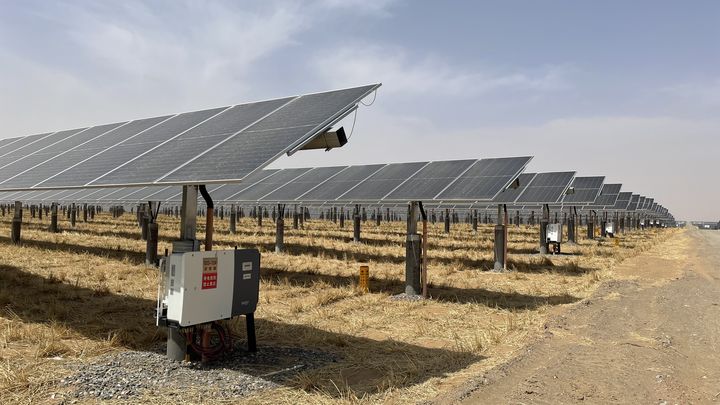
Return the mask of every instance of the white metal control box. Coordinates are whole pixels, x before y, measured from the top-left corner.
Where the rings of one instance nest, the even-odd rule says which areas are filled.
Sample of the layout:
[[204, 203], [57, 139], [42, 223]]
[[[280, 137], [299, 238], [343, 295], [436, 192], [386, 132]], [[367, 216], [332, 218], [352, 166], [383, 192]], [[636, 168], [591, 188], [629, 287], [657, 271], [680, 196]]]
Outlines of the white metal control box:
[[610, 221], [605, 224], [605, 230], [606, 234], [613, 235], [615, 234], [615, 223]]
[[259, 279], [260, 257], [259, 251], [252, 249], [217, 251], [197, 251], [182, 253], [174, 253], [164, 259], [161, 264], [162, 279], [158, 296], [157, 321], [158, 326], [175, 326], [184, 327], [201, 324], [254, 312], [256, 308], [259, 294]]
[[546, 241], [550, 243], [562, 243], [562, 224], [558, 223], [547, 224], [546, 231]]

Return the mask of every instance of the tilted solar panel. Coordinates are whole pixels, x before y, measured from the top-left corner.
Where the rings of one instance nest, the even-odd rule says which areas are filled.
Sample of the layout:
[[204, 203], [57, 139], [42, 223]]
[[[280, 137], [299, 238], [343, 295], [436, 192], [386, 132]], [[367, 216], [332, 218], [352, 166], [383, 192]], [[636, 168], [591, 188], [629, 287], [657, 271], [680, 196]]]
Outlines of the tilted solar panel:
[[[131, 134], [135, 134], [145, 130], [171, 117], [167, 116], [133, 121], [120, 125], [88, 141], [73, 148], [68, 148], [63, 152], [55, 152], [53, 156], [38, 165], [3, 182], [1, 186], [12, 187], [30, 187], [47, 180], [46, 185], [51, 184], [55, 181], [60, 181], [68, 176], [73, 176], [73, 173], [84, 176], [86, 182], [102, 174], [92, 172], [92, 163], [81, 164], [96, 155], [118, 143], [122, 139], [127, 139]], [[104, 154], [102, 159], [98, 158], [96, 163], [101, 166], [106, 164], [103, 160], [112, 158], [111, 154]], [[53, 177], [48, 180], [48, 173]], [[79, 164], [79, 168], [72, 167]]]
[[240, 192], [228, 198], [233, 201], [238, 201], [255, 202], [260, 201], [263, 197], [297, 178], [310, 170], [310, 168], [300, 168], [296, 169], [283, 169], [272, 175], [244, 189]]
[[400, 200], [404, 201], [415, 200], [431, 200], [450, 184], [454, 180], [476, 162], [476, 160], [458, 160], [456, 161], [441, 161], [431, 162], [422, 168], [393, 191], [385, 197], [385, 200]]
[[575, 175], [575, 172], [551, 172], [549, 173], [538, 173], [522, 194], [518, 198], [515, 203], [517, 204], [524, 203], [537, 203], [546, 204], [559, 202], [570, 185]]
[[649, 210], [651, 207], [653, 203], [654, 199], [652, 198], [646, 198], [645, 201], [644, 208], [645, 210]]
[[605, 184], [597, 198], [589, 205], [595, 207], [610, 207], [614, 206], [618, 198], [618, 196], [622, 186], [622, 184]]
[[576, 177], [570, 186], [574, 188], [574, 193], [572, 194], [565, 195], [562, 201], [567, 205], [587, 203], [591, 203], [595, 201], [600, 192], [604, 182], [604, 176], [596, 176], [592, 177]]
[[310, 190], [336, 175], [349, 166], [338, 166], [332, 167], [313, 168], [293, 181], [275, 190], [262, 198], [263, 201], [273, 201], [286, 202], [293, 201]]
[[521, 195], [532, 181], [532, 180], [538, 173], [523, 173], [518, 177], [519, 181], [519, 187], [514, 189], [510, 188], [507, 189], [498, 194], [493, 200], [493, 204], [510, 204], [515, 202], [517, 198]]
[[[172, 174], [161, 181], [177, 181], [183, 179], [193, 179], [193, 176], [198, 176], [195, 180], [205, 179], [217, 181], [231, 179], [244, 172], [249, 173], [277, 158], [285, 152], [290, 152], [312, 136], [327, 129], [346, 113], [350, 112], [359, 101], [373, 91], [378, 86], [366, 86], [358, 88], [300, 96], [276, 112], [234, 137], [230, 137], [221, 147], [216, 148]], [[209, 169], [211, 177], [198, 177], [202, 169]], [[233, 160], [234, 165], [223, 165], [218, 162]]]
[[483, 159], [478, 161], [452, 183], [444, 190], [436, 196], [436, 200], [488, 201], [492, 200], [499, 193], [510, 185], [510, 183], [516, 179], [528, 164], [532, 157], [513, 157], [509, 158], [503, 158]]
[[608, 195], [619, 194], [621, 190], [622, 186], [622, 184], [605, 184], [602, 189], [601, 194], [602, 195]]
[[365, 165], [351, 166], [304, 194], [298, 197], [298, 200], [307, 201], [331, 201], [335, 200], [344, 194], [364, 180], [371, 176], [379, 170], [386, 166], [385, 164], [374, 164], [372, 165]]
[[53, 174], [42, 172], [46, 179], [36, 184], [37, 187], [58, 187], [76, 184], [87, 184], [113, 170], [167, 142], [173, 137], [207, 120], [223, 111], [223, 108], [213, 109], [180, 114], [169, 118], [136, 133], [119, 130], [113, 136], [118, 142], [72, 165], [66, 170]]
[[620, 192], [617, 199], [616, 204], [610, 209], [617, 210], [627, 210], [631, 200], [632, 194], [631, 192]]
[[29, 136], [0, 144], [0, 190], [55, 188], [59, 189], [104, 186], [132, 186], [202, 184], [240, 181], [249, 174], [259, 170], [283, 154], [296, 151], [354, 110], [362, 99], [381, 85], [377, 84], [340, 90], [278, 99], [122, 123]]
[[627, 208], [628, 211], [635, 211], [637, 208], [640, 197], [640, 195], [638, 194], [632, 194], [632, 196], [629, 204]]
[[398, 187], [404, 182], [428, 164], [428, 162], [412, 162], [410, 163], [395, 163], [387, 165], [366, 179], [361, 182], [355, 187], [339, 197], [337, 200], [350, 201], [359, 201], [363, 200], [367, 201], [380, 200], [386, 195], [390, 193]]

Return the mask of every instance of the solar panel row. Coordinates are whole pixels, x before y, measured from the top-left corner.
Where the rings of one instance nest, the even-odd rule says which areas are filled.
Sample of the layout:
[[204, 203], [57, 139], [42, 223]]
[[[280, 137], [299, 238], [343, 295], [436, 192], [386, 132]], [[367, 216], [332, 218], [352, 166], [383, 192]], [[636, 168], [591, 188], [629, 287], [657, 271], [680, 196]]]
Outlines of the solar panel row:
[[586, 203], [593, 203], [596, 199], [600, 192], [604, 182], [604, 176], [597, 176], [593, 177], [576, 177], [570, 186], [575, 190], [573, 194], [564, 195], [563, 203], [571, 203], [575, 204]]
[[323, 133], [355, 108], [362, 99], [378, 88], [378, 84], [353, 88], [284, 98], [199, 111], [29, 136], [0, 143], [0, 190], [62, 189], [101, 186], [204, 184], [238, 181], [262, 168], [285, 153], [292, 153], [319, 134]]
[[536, 175], [521, 195], [517, 198], [516, 203], [540, 203], [544, 204], [551, 203], [555, 203], [560, 201], [569, 187], [575, 175], [575, 172], [552, 172], [548, 173], [540, 173]]
[[[211, 194], [216, 201], [253, 202], [257, 201], [280, 202], [303, 201], [307, 202], [342, 201], [386, 201], [433, 200], [480, 201], [492, 199], [517, 178], [531, 157], [516, 158], [400, 163], [381, 165], [343, 166], [335, 167], [263, 170], [252, 174], [239, 184], [221, 184], [211, 189]], [[3, 193], [2, 198], [40, 199], [46, 201], [77, 200], [81, 195], [96, 201], [114, 201], [180, 200], [181, 188], [177, 186], [148, 186], [136, 188], [108, 187], [110, 193], [93, 190], [72, 189], [66, 191], [50, 192], [42, 190]], [[452, 187], [459, 181], [463, 182], [463, 187]]]

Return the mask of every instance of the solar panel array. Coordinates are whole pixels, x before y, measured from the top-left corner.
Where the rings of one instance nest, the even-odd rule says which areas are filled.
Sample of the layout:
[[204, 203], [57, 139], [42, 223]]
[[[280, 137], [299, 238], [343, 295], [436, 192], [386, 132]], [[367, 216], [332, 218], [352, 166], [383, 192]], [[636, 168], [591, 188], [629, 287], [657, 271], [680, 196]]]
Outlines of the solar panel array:
[[360, 87], [277, 99], [212, 109], [29, 136], [0, 143], [0, 190], [65, 189], [72, 188], [141, 185], [206, 184], [238, 181], [269, 164], [285, 153], [292, 153], [323, 132], [356, 108], [359, 101], [381, 86], [377, 84]]
[[629, 206], [631, 201], [632, 193], [630, 192], [621, 192], [618, 194], [618, 198], [615, 205], [610, 209], [615, 210], [620, 210], [624, 211], [628, 209]]
[[[380, 85], [360, 87], [192, 112], [0, 140], [0, 201], [61, 202], [125, 203], [147, 201], [180, 202], [183, 184], [207, 184], [214, 201], [242, 203], [287, 203], [322, 204], [381, 203], [389, 207], [413, 200], [425, 201], [433, 206], [450, 206], [462, 209], [508, 203], [515, 210], [539, 210], [544, 203], [554, 208], [573, 206], [589, 209], [667, 213], [667, 209], [647, 197], [621, 191], [621, 184], [604, 184], [604, 176], [575, 177], [575, 172], [522, 173], [532, 157], [477, 159], [288, 169], [261, 169], [284, 153], [291, 154], [356, 108], [358, 102]], [[517, 188], [507, 188], [516, 178], [521, 185]]]
[[519, 157], [513, 158], [485, 159], [478, 161], [439, 194], [435, 198], [439, 200], [491, 200], [501, 191], [509, 186], [511, 182], [515, 180], [528, 164], [532, 157]]
[[515, 202], [520, 195], [524, 192], [528, 185], [532, 182], [533, 178], [538, 174], [536, 173], [523, 173], [518, 177], [519, 182], [519, 186], [516, 188], [509, 188], [505, 190], [496, 196], [493, 200], [493, 204], [510, 204]]
[[604, 184], [600, 193], [600, 194], [593, 203], [590, 204], [591, 206], [596, 207], [610, 207], [614, 206], [617, 201], [622, 185], [620, 184]]
[[[382, 202], [415, 200], [436, 201], [489, 201], [515, 180], [531, 158], [515, 158], [399, 163], [370, 165], [264, 170], [253, 173], [240, 183], [210, 186], [209, 190], [215, 201], [250, 202]], [[0, 200], [16, 199], [63, 202], [76, 200], [132, 202], [137, 201], [180, 201], [181, 188], [177, 186], [147, 186], [138, 188], [128, 187], [111, 187], [104, 189], [76, 189], [57, 192], [39, 191], [0, 192]], [[458, 182], [465, 184], [448, 192]], [[474, 179], [477, 184], [470, 184], [469, 179]]]
[[538, 173], [515, 202], [516, 204], [523, 203], [534, 203], [543, 204], [556, 203], [560, 201], [569, 187], [572, 181], [575, 176], [575, 172], [550, 172], [548, 173]]
[[573, 194], [564, 195], [563, 203], [569, 204], [590, 203], [594, 203], [599, 194], [605, 180], [604, 176], [597, 176], [593, 177], [576, 177], [570, 186], [575, 190]]

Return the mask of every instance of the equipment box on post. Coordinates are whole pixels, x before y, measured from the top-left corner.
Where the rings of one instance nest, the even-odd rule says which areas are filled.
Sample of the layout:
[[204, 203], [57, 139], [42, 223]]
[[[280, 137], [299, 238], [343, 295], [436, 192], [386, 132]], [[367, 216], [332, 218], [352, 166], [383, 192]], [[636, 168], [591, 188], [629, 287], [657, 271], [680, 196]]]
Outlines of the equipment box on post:
[[241, 250], [203, 251], [180, 253], [173, 253], [162, 261], [161, 266], [163, 280], [158, 300], [158, 326], [186, 327], [252, 313], [256, 310], [259, 294], [259, 281], [260, 255], [258, 250], [251, 249]]
[[614, 222], [610, 221], [605, 224], [605, 232], [608, 236], [613, 237], [614, 237], [615, 233], [615, 226]]
[[560, 253], [560, 246], [562, 242], [562, 224], [558, 223], [552, 223], [547, 225], [546, 230], [546, 242], [548, 245], [552, 245], [552, 253]]

